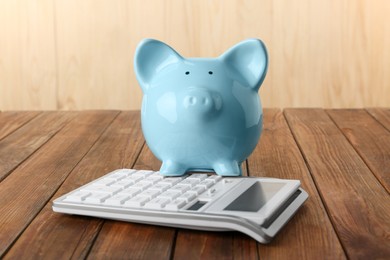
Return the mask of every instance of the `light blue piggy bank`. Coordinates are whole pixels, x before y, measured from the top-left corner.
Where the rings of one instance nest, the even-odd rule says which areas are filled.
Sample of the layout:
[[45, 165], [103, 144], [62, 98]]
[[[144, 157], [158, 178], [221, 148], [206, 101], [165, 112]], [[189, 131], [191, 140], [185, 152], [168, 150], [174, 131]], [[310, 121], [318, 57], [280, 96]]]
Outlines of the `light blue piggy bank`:
[[175, 176], [182, 175], [188, 171], [214, 171], [221, 176], [241, 176], [241, 164], [251, 153], [257, 144], [262, 130], [262, 108], [258, 93], [259, 88], [265, 77], [268, 61], [266, 49], [263, 43], [257, 39], [249, 39], [241, 42], [234, 46], [217, 58], [184, 58], [173, 49], [162, 42], [151, 39], [145, 39], [138, 46], [135, 55], [135, 70], [137, 78], [144, 94], [141, 113], [142, 130], [148, 146], [157, 158], [163, 162], [159, 173], [164, 175]]

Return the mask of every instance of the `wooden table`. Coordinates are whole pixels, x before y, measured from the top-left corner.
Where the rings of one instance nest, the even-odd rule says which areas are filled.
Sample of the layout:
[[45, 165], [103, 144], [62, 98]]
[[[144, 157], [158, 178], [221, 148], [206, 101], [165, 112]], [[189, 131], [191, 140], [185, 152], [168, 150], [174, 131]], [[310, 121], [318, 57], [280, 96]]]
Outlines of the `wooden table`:
[[145, 144], [140, 127], [139, 111], [29, 112], [0, 112], [0, 258], [25, 259], [111, 258], [146, 259], [304, 259], [390, 259], [390, 109], [329, 110], [317, 109], [264, 109], [264, 130], [259, 144], [244, 166], [246, 175], [298, 179], [311, 197], [270, 244], [263, 245], [244, 235], [236, 232], [204, 232], [128, 223], [54, 213], [51, 208], [53, 199], [112, 170], [123, 167], [158, 170], [160, 165]]

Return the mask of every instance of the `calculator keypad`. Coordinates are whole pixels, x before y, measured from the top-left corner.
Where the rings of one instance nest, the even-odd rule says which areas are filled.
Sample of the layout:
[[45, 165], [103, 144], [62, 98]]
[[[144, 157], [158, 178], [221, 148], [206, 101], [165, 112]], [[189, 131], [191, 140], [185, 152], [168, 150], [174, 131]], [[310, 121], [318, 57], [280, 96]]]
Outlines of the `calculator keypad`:
[[177, 211], [192, 202], [201, 194], [206, 194], [222, 179], [219, 175], [193, 174], [182, 177], [164, 177], [157, 172], [141, 170], [140, 171], [129, 169], [122, 169], [107, 175], [69, 194], [64, 200], [65, 201], [85, 204], [89, 204], [128, 208], [139, 208]]

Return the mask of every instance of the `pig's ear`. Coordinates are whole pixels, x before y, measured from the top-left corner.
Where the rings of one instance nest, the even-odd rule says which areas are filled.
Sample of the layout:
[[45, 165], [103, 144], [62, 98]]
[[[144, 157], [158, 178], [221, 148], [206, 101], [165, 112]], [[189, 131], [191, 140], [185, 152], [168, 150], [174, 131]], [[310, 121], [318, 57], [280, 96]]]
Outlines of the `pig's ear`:
[[179, 61], [183, 59], [178, 53], [169, 46], [162, 42], [156, 40], [150, 39], [145, 39], [140, 42], [135, 52], [134, 65], [136, 75], [139, 82], [143, 91], [147, 90], [153, 77], [158, 73], [168, 66]]
[[249, 86], [257, 91], [264, 79], [267, 71], [268, 63], [268, 59], [267, 52], [265, 46], [261, 40], [257, 39], [249, 39], [239, 43], [231, 48], [219, 57], [225, 64], [231, 75], [238, 79], [244, 80]]

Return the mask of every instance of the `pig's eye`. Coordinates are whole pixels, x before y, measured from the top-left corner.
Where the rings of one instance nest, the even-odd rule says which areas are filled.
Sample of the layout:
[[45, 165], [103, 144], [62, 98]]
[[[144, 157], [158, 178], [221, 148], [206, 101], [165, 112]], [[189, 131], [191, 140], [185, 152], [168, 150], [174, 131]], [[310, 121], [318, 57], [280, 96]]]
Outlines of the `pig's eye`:
[[212, 75], [214, 73], [211, 71], [209, 71], [208, 74]]
[[188, 75], [191, 73], [188, 71], [186, 71], [185, 74]]

